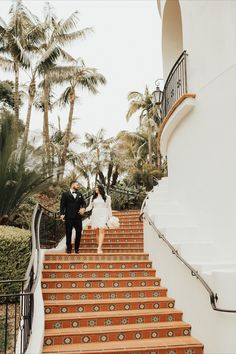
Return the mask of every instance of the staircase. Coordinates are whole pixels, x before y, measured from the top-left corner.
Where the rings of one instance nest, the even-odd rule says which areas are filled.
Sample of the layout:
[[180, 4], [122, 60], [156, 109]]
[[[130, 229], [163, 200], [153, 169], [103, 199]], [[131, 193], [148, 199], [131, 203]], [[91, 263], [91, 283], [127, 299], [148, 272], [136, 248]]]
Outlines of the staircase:
[[143, 224], [138, 220], [139, 211], [115, 212], [114, 214], [120, 218], [121, 226], [118, 230], [107, 230], [102, 254], [96, 254], [97, 245], [94, 232], [90, 229], [84, 231], [81, 243], [80, 254], [52, 253], [47, 253], [45, 257], [42, 283], [45, 311], [45, 332], [43, 353], [84, 353], [93, 354], [97, 353], [162, 354], [203, 354], [203, 346], [200, 342], [191, 336], [191, 326], [182, 320], [182, 311], [175, 309], [175, 300], [167, 296], [167, 289], [161, 285], [161, 281], [143, 249]]

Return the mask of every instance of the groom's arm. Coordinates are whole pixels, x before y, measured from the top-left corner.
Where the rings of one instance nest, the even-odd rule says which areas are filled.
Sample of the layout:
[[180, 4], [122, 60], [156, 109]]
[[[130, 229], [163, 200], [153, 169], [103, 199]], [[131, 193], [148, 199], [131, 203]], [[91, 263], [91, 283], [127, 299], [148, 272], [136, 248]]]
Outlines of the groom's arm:
[[81, 195], [81, 200], [80, 198], [81, 203], [80, 210], [79, 209], [79, 214], [82, 215], [85, 213], [86, 209], [86, 203], [82, 194]]

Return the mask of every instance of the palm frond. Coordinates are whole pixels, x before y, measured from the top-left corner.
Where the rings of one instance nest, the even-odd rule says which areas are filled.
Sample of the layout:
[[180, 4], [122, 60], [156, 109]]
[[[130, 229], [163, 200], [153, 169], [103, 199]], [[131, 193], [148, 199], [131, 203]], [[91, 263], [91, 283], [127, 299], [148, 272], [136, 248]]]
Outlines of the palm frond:
[[135, 113], [141, 109], [143, 109], [143, 104], [138, 102], [131, 102], [129, 109], [126, 115], [126, 120], [129, 121], [130, 117]]
[[3, 70], [8, 71], [13, 71], [14, 69], [14, 62], [12, 60], [5, 58], [2, 56], [0, 56], [0, 66]]
[[144, 97], [143, 96], [140, 92], [134, 91], [130, 92], [128, 94], [128, 98], [129, 102], [131, 100], [138, 100], [136, 99], [140, 100]]
[[69, 33], [60, 32], [55, 35], [55, 39], [60, 45], [64, 45], [78, 39], [86, 39], [87, 35], [93, 32], [93, 29], [88, 27], [89, 28], [85, 28], [82, 30], [80, 30]]

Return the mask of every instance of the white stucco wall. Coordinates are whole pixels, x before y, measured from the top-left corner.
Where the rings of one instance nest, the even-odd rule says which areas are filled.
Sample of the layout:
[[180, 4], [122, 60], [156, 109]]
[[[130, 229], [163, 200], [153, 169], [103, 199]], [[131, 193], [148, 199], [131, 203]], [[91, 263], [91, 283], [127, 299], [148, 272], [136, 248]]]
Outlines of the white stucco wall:
[[[167, 150], [169, 178], [169, 191], [170, 197], [180, 202], [196, 219], [200, 229], [200, 233], [205, 235], [206, 239], [213, 239], [216, 248], [215, 260], [235, 260], [236, 236], [236, 119], [235, 96], [236, 60], [236, 1], [203, 1], [193, 0], [191, 1], [180, 1], [183, 30], [183, 47], [188, 51], [188, 82], [189, 92], [196, 93], [196, 101], [195, 108], [188, 115], [176, 128], [169, 140]], [[163, 14], [165, 0], [161, 4]]]

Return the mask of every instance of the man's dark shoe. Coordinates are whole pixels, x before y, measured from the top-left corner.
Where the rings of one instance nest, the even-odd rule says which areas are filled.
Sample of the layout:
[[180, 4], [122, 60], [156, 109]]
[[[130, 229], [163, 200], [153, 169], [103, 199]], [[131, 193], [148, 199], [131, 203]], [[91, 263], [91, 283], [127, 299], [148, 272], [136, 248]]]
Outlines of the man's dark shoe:
[[75, 253], [78, 254], [79, 252], [79, 250], [75, 250]]
[[71, 254], [71, 250], [66, 250], [67, 255], [68, 254]]

